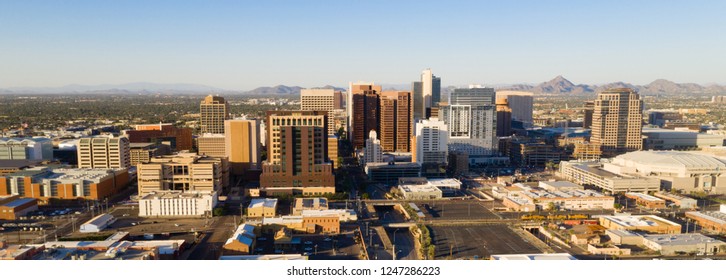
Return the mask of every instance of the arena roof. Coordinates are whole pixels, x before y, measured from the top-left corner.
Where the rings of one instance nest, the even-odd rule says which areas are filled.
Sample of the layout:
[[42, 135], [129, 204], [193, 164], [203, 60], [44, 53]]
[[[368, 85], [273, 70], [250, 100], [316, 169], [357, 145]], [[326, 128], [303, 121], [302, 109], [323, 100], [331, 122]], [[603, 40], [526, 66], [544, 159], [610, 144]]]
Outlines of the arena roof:
[[684, 152], [670, 151], [636, 151], [617, 156], [616, 159], [620, 159], [642, 164], [646, 164], [654, 166], [672, 167], [693, 168], [705, 168], [714, 169], [719, 168], [721, 169], [726, 168], [726, 163], [712, 156]]

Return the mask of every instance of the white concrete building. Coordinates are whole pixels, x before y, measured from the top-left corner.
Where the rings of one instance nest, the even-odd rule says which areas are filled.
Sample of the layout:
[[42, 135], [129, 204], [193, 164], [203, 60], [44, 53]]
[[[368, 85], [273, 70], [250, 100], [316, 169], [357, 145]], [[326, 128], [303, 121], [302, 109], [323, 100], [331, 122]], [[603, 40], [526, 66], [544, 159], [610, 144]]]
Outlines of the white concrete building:
[[377, 134], [375, 130], [371, 130], [369, 133], [369, 137], [366, 142], [364, 153], [364, 163], [372, 163], [383, 162], [382, 147], [381, 149], [380, 139], [377, 139]]
[[411, 200], [419, 200], [440, 199], [444, 196], [440, 189], [430, 185], [426, 184], [427, 185], [399, 185], [398, 187], [404, 199]]
[[702, 235], [702, 234], [693, 233], [691, 234], [667, 234], [647, 235], [643, 236], [643, 245], [651, 250], [659, 252], [663, 255], [672, 255], [694, 253], [698, 255], [711, 255], [721, 253], [726, 251], [726, 243], [716, 239]]
[[18, 160], [22, 159], [33, 160], [53, 160], [53, 147], [52, 140], [48, 138], [0, 138], [0, 160]]
[[162, 192], [153, 192], [143, 197], [139, 201], [139, 217], [203, 217], [212, 215], [212, 211], [218, 201], [217, 193], [199, 192], [164, 191]]
[[109, 214], [102, 214], [93, 218], [87, 222], [81, 225], [79, 231], [83, 233], [92, 233], [99, 232], [115, 222], [116, 218]]
[[561, 161], [559, 175], [563, 178], [572, 182], [583, 185], [591, 185], [612, 193], [633, 192], [654, 192], [660, 190], [661, 181], [657, 178], [647, 177], [643, 177], [635, 175], [629, 175], [617, 174], [603, 169], [603, 165], [599, 162]]
[[449, 131], [449, 152], [458, 151], [469, 153], [470, 160], [477, 157], [490, 156], [494, 154], [498, 148], [498, 140], [496, 136], [496, 106], [495, 104], [496, 94], [493, 88], [473, 88], [463, 89], [459, 88], [454, 90], [449, 99], [449, 104], [441, 106], [439, 113], [443, 121], [447, 124]]
[[414, 145], [415, 147], [413, 157], [414, 157], [413, 161], [420, 163], [446, 163], [448, 154], [448, 141], [449, 137], [448, 126], [437, 118], [431, 118], [429, 119], [420, 120], [415, 124]]
[[687, 193], [701, 191], [713, 194], [726, 194], [726, 163], [722, 160], [708, 155], [671, 151], [637, 151], [617, 156], [608, 163], [604, 163], [603, 168], [610, 172], [623, 175], [642, 176], [659, 179], [661, 187], [666, 190], [675, 189]]

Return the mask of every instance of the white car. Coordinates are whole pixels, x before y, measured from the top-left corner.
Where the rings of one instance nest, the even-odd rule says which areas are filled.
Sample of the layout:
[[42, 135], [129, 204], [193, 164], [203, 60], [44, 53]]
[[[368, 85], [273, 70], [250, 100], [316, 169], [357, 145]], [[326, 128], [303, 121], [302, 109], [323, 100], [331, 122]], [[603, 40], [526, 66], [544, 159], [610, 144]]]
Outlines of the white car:
[[314, 243], [311, 241], [305, 241], [304, 244], [307, 245], [311, 245]]

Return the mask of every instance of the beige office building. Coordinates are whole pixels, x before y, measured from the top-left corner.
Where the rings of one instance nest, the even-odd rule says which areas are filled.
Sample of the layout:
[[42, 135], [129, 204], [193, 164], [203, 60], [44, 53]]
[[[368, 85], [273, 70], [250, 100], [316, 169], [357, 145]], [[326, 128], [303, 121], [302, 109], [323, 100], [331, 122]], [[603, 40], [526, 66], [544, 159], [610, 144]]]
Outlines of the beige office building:
[[225, 134], [213, 134], [207, 133], [202, 135], [197, 138], [198, 154], [213, 157], [226, 157], [226, 149], [225, 145], [226, 141]]
[[328, 135], [334, 135], [338, 128], [335, 124], [333, 111], [336, 109], [336, 94], [341, 94], [333, 89], [326, 89], [323, 88], [319, 89], [301, 89], [301, 110], [308, 111], [327, 111], [327, 117]]
[[594, 103], [594, 110], [592, 120], [592, 124], [591, 143], [602, 146], [603, 156], [609, 157], [628, 152], [642, 149], [642, 109], [643, 103], [638, 94], [633, 89], [625, 88], [614, 88], [599, 93]]
[[229, 118], [230, 109], [228, 104], [223, 97], [208, 95], [200, 104], [200, 123], [201, 133], [205, 133], [224, 134], [224, 121]]
[[225, 121], [225, 147], [230, 166], [230, 172], [235, 175], [242, 175], [249, 169], [259, 170], [261, 163], [261, 143], [260, 139], [262, 131], [260, 126], [261, 122], [257, 120], [234, 119]]
[[137, 168], [138, 186], [138, 192], [139, 196], [144, 196], [150, 193], [169, 190], [187, 192], [220, 192], [228, 183], [228, 163], [226, 158], [217, 158], [205, 156], [201, 156], [191, 153], [180, 153], [180, 154], [157, 157], [152, 159], [146, 163], [140, 163]]
[[128, 168], [131, 166], [130, 151], [130, 144], [128, 138], [122, 137], [109, 138], [107, 137], [98, 137], [94, 138], [83, 138], [79, 140], [77, 148], [78, 162], [79, 168]]

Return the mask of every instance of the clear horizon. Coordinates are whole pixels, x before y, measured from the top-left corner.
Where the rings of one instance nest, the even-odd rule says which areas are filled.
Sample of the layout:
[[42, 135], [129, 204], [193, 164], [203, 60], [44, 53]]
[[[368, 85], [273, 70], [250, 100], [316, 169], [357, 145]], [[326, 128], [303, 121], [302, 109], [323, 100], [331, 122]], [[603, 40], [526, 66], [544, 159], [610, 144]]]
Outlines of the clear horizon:
[[27, 87], [60, 87], [73, 84], [84, 85], [121, 84], [143, 82], [166, 84], [182, 83], [203, 85], [228, 90], [249, 90], [262, 86], [282, 85], [308, 87], [328, 85], [345, 86], [350, 81], [373, 81], [379, 84], [406, 84], [418, 79], [422, 69], [431, 68], [445, 86], [475, 84], [537, 84], [561, 75], [576, 84], [602, 84], [620, 81], [643, 86], [659, 78], [679, 83], [726, 84], [722, 74], [726, 59], [724, 53], [726, 19], [721, 14], [726, 8], [726, 2], [714, 1], [665, 2], [653, 1], [611, 1], [604, 3], [569, 1], [519, 1], [512, 3], [465, 1], [446, 3], [430, 1], [303, 2], [189, 1], [116, 1], [104, 2], [82, 1], [11, 1], [0, 3], [0, 65], [0, 88]]

